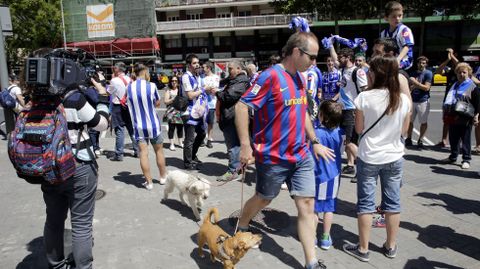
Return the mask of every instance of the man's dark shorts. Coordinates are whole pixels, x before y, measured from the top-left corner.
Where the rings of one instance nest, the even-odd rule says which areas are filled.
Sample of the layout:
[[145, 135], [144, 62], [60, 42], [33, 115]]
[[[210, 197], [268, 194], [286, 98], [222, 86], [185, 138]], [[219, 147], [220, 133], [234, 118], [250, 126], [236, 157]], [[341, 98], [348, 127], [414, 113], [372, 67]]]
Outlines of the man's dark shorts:
[[346, 144], [352, 143], [357, 144], [358, 136], [355, 131], [355, 111], [356, 110], [353, 109], [349, 110], [343, 110], [342, 113], [342, 120], [341, 127], [344, 131], [346, 136], [345, 143]]
[[213, 109], [209, 109], [208, 111], [207, 118], [206, 117], [207, 124], [214, 124], [215, 118], [215, 111], [217, 110]]

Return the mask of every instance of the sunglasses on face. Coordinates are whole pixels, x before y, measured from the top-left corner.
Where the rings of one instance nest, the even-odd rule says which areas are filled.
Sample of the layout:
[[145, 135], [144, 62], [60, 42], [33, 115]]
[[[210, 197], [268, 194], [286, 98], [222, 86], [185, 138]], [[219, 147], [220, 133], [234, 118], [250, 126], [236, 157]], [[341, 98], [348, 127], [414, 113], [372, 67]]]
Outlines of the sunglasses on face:
[[298, 48], [301, 52], [307, 55], [311, 61], [312, 61], [317, 59], [317, 55], [315, 55], [311, 54], [300, 48]]

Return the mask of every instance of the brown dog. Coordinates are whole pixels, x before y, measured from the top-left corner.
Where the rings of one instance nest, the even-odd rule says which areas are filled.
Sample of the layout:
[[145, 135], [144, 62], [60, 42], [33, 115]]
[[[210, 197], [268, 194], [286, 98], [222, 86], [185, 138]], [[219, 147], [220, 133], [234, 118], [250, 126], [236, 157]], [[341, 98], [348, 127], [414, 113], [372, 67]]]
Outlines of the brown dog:
[[[255, 235], [250, 232], [238, 232], [232, 237], [228, 234], [216, 224], [218, 221], [219, 216], [217, 208], [210, 208], [205, 216], [204, 221], [199, 230], [197, 239], [198, 245], [198, 252], [200, 257], [204, 257], [203, 248], [206, 242], [210, 250], [210, 256], [212, 263], [217, 259], [223, 263], [225, 269], [233, 269], [235, 265], [246, 253], [250, 248], [260, 243], [262, 238], [261, 235]], [[214, 223], [211, 222], [211, 215], [214, 214]]]

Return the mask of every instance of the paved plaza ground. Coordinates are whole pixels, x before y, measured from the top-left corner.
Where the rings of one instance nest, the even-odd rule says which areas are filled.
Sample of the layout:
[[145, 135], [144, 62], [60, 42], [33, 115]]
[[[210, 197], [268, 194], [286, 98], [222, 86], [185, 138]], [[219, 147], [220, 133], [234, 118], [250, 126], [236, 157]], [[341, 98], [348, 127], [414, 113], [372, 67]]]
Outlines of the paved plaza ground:
[[[356, 200], [356, 185], [350, 182], [350, 178], [343, 178], [340, 189], [340, 196], [332, 230], [334, 245], [329, 251], [317, 250], [317, 255], [331, 268], [480, 268], [480, 177], [476, 174], [480, 167], [480, 158], [474, 156], [471, 170], [462, 170], [459, 166], [438, 164], [438, 160], [447, 157], [447, 150], [431, 148], [420, 151], [411, 149], [406, 151], [404, 185], [402, 189], [402, 220], [398, 239], [399, 251], [396, 259], [388, 259], [382, 255], [380, 249], [385, 239], [385, 229], [377, 228], [372, 229], [370, 262], [363, 263], [344, 253], [341, 248], [344, 241], [357, 242], [357, 232], [355, 206]], [[126, 157], [123, 162], [112, 162], [102, 155], [98, 160], [100, 167], [98, 188], [106, 192], [105, 196], [97, 201], [94, 222], [94, 268], [108, 269], [157, 268], [222, 268], [220, 263], [212, 264], [208, 258], [202, 259], [197, 255], [196, 234], [199, 228], [189, 207], [181, 205], [175, 192], [166, 202], [161, 202], [164, 186], [156, 184], [151, 192], [141, 187], [142, 177], [138, 159]], [[35, 269], [47, 269], [42, 242], [45, 207], [39, 185], [31, 185], [16, 177], [7, 155], [5, 141], [0, 141], [0, 200], [1, 210], [0, 233], [0, 268]], [[282, 191], [255, 225], [263, 234], [263, 242], [260, 249], [250, 251], [239, 263], [237, 268], [303, 268], [303, 254], [296, 232], [296, 211], [293, 202], [286, 191]], [[228, 217], [240, 209], [242, 187], [240, 182], [232, 182], [220, 187], [213, 187], [204, 208], [218, 207], [222, 221], [220, 225], [231, 234], [234, 229]], [[205, 163], [198, 174], [212, 181], [226, 170], [227, 157], [224, 142], [216, 142], [213, 149], [201, 148], [199, 155]], [[182, 168], [182, 149], [173, 152], [165, 148], [168, 170]], [[250, 169], [244, 184], [244, 194], [245, 200], [254, 193], [255, 183], [254, 169]], [[114, 138], [105, 138], [100, 141], [102, 147], [111, 151], [114, 147]], [[70, 226], [68, 222], [65, 236], [66, 252], [71, 251]], [[153, 150], [150, 154], [152, 169], [154, 163]], [[158, 179], [158, 171], [153, 169], [153, 176]], [[222, 137], [217, 133], [218, 141]]]

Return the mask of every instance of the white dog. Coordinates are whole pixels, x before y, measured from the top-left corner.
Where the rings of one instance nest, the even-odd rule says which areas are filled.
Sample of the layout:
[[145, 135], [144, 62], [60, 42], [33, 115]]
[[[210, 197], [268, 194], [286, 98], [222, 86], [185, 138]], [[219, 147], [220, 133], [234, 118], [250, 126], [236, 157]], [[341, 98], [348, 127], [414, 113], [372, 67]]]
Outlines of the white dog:
[[166, 185], [164, 191], [164, 200], [168, 199], [168, 195], [173, 191], [175, 187], [180, 191], [179, 196], [182, 203], [186, 204], [183, 196], [186, 194], [187, 195], [189, 204], [192, 209], [195, 216], [199, 221], [201, 218], [197, 208], [203, 207], [203, 201], [208, 198], [210, 189], [210, 182], [206, 179], [191, 175], [179, 170], [176, 170], [168, 172]]

